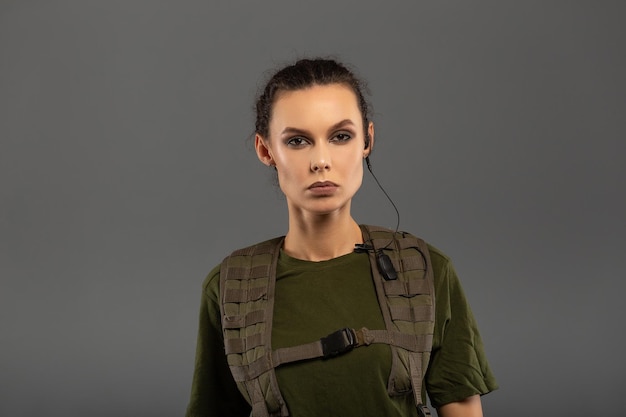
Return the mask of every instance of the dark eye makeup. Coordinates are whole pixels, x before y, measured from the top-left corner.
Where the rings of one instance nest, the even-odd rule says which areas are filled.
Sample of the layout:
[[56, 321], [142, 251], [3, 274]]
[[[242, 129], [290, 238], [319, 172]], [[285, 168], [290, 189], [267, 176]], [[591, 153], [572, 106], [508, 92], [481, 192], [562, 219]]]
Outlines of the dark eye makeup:
[[296, 147], [298, 147], [303, 145], [307, 142], [303, 137], [297, 136], [289, 138], [284, 142], [289, 146]]
[[[352, 139], [355, 135], [351, 132], [345, 131], [340, 131], [332, 134], [333, 135], [329, 138], [329, 142], [337, 143], [339, 144], [347, 142]], [[285, 139], [284, 142], [287, 146], [292, 147], [301, 147], [311, 143], [312, 142], [305, 137], [301, 136], [293, 136]]]

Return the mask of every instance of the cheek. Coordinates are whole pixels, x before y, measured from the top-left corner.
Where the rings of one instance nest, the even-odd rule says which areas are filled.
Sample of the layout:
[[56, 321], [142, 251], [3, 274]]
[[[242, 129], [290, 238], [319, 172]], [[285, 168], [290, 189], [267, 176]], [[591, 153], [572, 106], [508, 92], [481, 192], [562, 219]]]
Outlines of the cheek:
[[286, 155], [283, 153], [277, 153], [275, 156], [275, 160], [279, 174], [279, 177], [283, 177], [287, 179], [296, 177], [305, 173], [309, 170], [310, 166], [304, 154], [293, 153]]
[[282, 162], [277, 161], [277, 176], [278, 184], [282, 191], [284, 192], [289, 189], [290, 186], [293, 186], [294, 183], [298, 182], [298, 178], [302, 177], [292, 163], [285, 164], [283, 160]]
[[361, 184], [362, 186], [363, 178], [363, 170], [362, 166], [359, 166], [355, 171], [354, 176], [355, 180], [355, 184], [357, 188], [360, 188]]
[[355, 189], [359, 189], [362, 185], [364, 173], [363, 163], [362, 159], [358, 158], [360, 159], [355, 160], [352, 167], [351, 166], [351, 171], [345, 173], [351, 180], [352, 185]]
[[354, 163], [354, 171], [358, 173], [362, 176], [364, 171], [364, 160], [363, 158], [359, 156], [360, 157], [355, 158]]

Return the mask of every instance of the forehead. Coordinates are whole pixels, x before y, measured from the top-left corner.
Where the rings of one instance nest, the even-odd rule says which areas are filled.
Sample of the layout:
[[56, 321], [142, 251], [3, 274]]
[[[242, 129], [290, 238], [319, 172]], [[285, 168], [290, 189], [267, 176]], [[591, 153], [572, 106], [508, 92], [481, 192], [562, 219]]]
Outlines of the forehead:
[[331, 84], [327, 85], [316, 85], [305, 89], [290, 91], [284, 91], [279, 94], [274, 104], [270, 124], [270, 129], [281, 129], [287, 126], [307, 128], [311, 125], [321, 127], [326, 124], [333, 124], [343, 120], [348, 119], [358, 126], [362, 125], [361, 115], [355, 94], [350, 87], [340, 84]]

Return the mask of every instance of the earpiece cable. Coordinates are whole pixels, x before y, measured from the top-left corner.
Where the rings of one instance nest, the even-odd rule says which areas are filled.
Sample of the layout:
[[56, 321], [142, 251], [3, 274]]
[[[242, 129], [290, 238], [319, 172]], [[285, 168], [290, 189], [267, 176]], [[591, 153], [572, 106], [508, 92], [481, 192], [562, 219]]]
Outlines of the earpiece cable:
[[[400, 216], [399, 211], [395, 204], [391, 198], [382, 186], [373, 171], [370, 164], [369, 157], [366, 157], [365, 159], [367, 167], [370, 173], [374, 179], [378, 186], [384, 194], [393, 207], [396, 213], [397, 223], [396, 221], [395, 233], [397, 233], [399, 229], [400, 220]], [[393, 243], [393, 238], [385, 247], [380, 250], [386, 249]]]

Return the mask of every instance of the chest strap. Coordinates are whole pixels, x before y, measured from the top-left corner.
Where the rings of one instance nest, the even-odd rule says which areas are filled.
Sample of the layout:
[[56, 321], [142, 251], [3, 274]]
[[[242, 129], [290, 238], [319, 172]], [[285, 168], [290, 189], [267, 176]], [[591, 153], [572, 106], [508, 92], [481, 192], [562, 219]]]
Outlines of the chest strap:
[[413, 352], [419, 352], [421, 346], [432, 344], [432, 335], [413, 335], [384, 330], [370, 330], [365, 327], [357, 330], [350, 328], [343, 328], [319, 340], [306, 344], [276, 349], [271, 354], [267, 354], [251, 363], [243, 366], [231, 366], [231, 371], [236, 382], [241, 382], [258, 377], [269, 370], [285, 364], [309, 359], [322, 358], [328, 359], [348, 352], [355, 348], [378, 343], [397, 347]]

